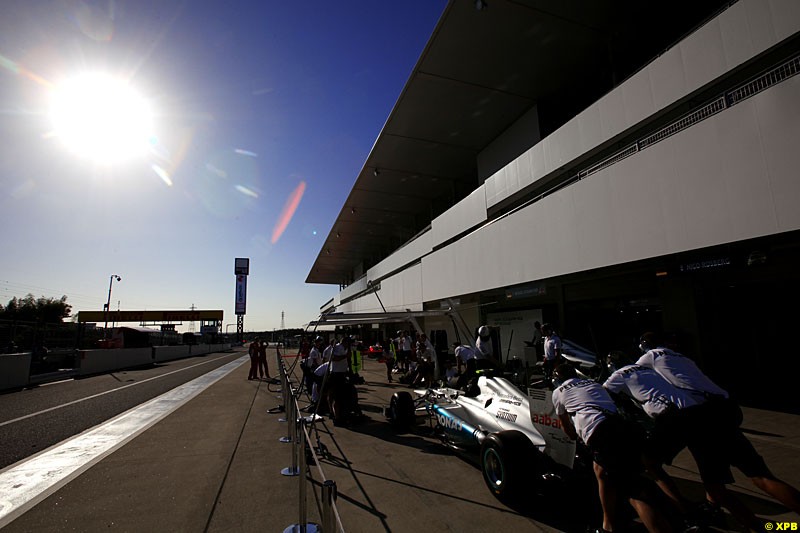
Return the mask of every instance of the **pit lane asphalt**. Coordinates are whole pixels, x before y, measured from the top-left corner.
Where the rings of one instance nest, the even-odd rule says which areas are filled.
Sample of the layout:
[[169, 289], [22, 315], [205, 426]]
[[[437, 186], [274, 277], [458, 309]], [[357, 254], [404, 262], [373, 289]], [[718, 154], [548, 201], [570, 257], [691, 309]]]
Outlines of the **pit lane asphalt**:
[[7, 466], [111, 418], [229, 362], [241, 354], [212, 354], [135, 369], [41, 385], [20, 391], [0, 395], [0, 463], [0, 469]]
[[[281, 470], [291, 465], [291, 446], [278, 441], [288, 433], [286, 424], [278, 421], [284, 414], [267, 412], [281, 402], [274, 384], [246, 380], [248, 364], [243, 364], [193, 399], [27, 511], [3, 529], [9, 532], [48, 531], [281, 531], [298, 522], [298, 477], [282, 476]], [[381, 410], [395, 390], [409, 390], [401, 385], [386, 383], [384, 366], [366, 359], [363, 374], [368, 382], [357, 388], [367, 420], [350, 428], [334, 427], [327, 419], [317, 425], [319, 440], [330, 453], [319, 462], [327, 478], [336, 481], [339, 490], [338, 509], [346, 532], [442, 530], [474, 532], [496, 530], [549, 531], [576, 530], [586, 504], [566, 501], [563, 509], [544, 508], [533, 493], [525, 509], [512, 509], [497, 501], [485, 487], [478, 467], [443, 448], [421, 425], [415, 432], [397, 434], [383, 418]], [[745, 409], [745, 430], [776, 475], [799, 487], [798, 453], [800, 449], [800, 416]], [[753, 509], [771, 520], [799, 520], [738, 477], [736, 489]], [[693, 462], [684, 452], [670, 469], [687, 495], [697, 498], [702, 492]], [[317, 466], [310, 466], [309, 521], [320, 523], [317, 501], [320, 477]], [[12, 399], [21, 392], [2, 397], [3, 413], [21, 409]], [[81, 409], [84, 416], [98, 407], [87, 403]], [[127, 379], [139, 379], [138, 370], [127, 371]], [[75, 397], [74, 392], [64, 391], [63, 399]], [[241, 350], [226, 359], [246, 356]], [[54, 390], [65, 384], [53, 384]]]

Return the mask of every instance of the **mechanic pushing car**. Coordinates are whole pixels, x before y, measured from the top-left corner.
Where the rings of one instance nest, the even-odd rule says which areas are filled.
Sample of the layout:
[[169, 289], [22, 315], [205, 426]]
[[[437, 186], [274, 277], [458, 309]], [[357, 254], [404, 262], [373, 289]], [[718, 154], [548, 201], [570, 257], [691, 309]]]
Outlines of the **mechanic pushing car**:
[[743, 415], [740, 408], [730, 397], [728, 393], [704, 374], [691, 359], [665, 346], [662, 337], [654, 332], [646, 332], [640, 339], [640, 350], [644, 353], [635, 364], [654, 369], [670, 383], [685, 392], [699, 404], [694, 408], [697, 419], [692, 426], [698, 436], [688, 443], [689, 450], [696, 461], [705, 490], [709, 507], [723, 506], [744, 526], [761, 531], [764, 523], [725, 486], [735, 481], [729, 467], [735, 466], [759, 488], [779, 501], [793, 512], [800, 514], [800, 491], [773, 475], [762, 457], [744, 435], [740, 427]]
[[617, 502], [620, 495], [626, 497], [649, 532], [671, 531], [670, 526], [666, 519], [654, 506], [657, 487], [643, 475], [643, 465], [640, 458], [643, 450], [643, 432], [632, 422], [626, 420], [620, 415], [612, 398], [601, 385], [591, 380], [578, 378], [574, 367], [567, 363], [557, 366], [554, 372], [557, 381], [561, 383], [553, 392], [552, 401], [565, 433], [572, 439], [579, 439], [592, 451], [600, 501], [603, 512], [603, 523], [601, 531], [613, 531], [619, 528], [617, 516]]
[[625, 412], [626, 416], [636, 418], [637, 413], [643, 413], [653, 422], [647, 436], [644, 457], [646, 470], [684, 518], [684, 526], [688, 527], [695, 522], [695, 512], [690, 501], [683, 496], [674, 480], [663, 469], [663, 464], [671, 464], [674, 458], [691, 441], [697, 432], [695, 416], [697, 403], [687, 392], [674, 386], [652, 368], [634, 364], [632, 359], [622, 352], [613, 352], [608, 356], [609, 366], [617, 369], [603, 382], [603, 387], [608, 391], [614, 400]]

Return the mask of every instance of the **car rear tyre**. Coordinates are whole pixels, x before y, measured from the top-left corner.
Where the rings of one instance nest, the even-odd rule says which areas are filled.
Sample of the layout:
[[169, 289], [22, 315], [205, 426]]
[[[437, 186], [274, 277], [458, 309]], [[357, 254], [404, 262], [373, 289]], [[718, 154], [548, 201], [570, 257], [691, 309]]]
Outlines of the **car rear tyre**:
[[508, 499], [519, 494], [530, 471], [529, 465], [534, 461], [537, 451], [531, 443], [527, 436], [517, 430], [510, 430], [489, 434], [484, 440], [481, 447], [481, 464], [484, 480], [491, 491], [500, 499]]
[[400, 391], [393, 394], [390, 401], [389, 410], [389, 420], [396, 426], [402, 428], [410, 427], [413, 423], [415, 418], [415, 411], [413, 399], [409, 393], [404, 391]]

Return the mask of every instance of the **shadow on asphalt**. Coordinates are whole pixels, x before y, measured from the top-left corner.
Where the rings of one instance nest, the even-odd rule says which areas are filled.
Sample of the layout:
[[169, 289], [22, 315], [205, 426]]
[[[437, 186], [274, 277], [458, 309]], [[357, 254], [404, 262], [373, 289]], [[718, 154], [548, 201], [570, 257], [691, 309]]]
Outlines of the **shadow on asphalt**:
[[[568, 495], [561, 493], [537, 491], [533, 490], [508, 501], [495, 500], [496, 504], [492, 505], [462, 497], [455, 493], [446, 493], [417, 484], [389, 478], [353, 468], [339, 447], [340, 457], [323, 458], [321, 462], [348, 469], [355, 480], [359, 476], [368, 476], [436, 495], [482, 507], [523, 516], [565, 532], [585, 533], [590, 524], [596, 523], [600, 516], [600, 510], [593, 478], [589, 479], [588, 483], [572, 484]], [[389, 442], [415, 448], [426, 454], [455, 456], [476, 468], [476, 479], [480, 480], [480, 465], [477, 457], [465, 452], [457, 452], [441, 443], [431, 427], [420, 423], [408, 430], [400, 430], [387, 421], [367, 420], [350, 425], [348, 430]], [[383, 517], [382, 513], [374, 509], [372, 514]], [[328, 433], [337, 448], [335, 435]]]

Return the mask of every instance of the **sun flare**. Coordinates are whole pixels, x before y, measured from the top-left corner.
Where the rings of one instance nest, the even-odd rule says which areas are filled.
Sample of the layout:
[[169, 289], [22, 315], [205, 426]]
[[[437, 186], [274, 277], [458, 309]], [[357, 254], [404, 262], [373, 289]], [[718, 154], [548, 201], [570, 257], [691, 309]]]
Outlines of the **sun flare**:
[[55, 136], [62, 140], [67, 148], [79, 156], [101, 163], [115, 163], [147, 153], [152, 136], [152, 116], [148, 103], [124, 81], [103, 74], [85, 74], [65, 81], [54, 89], [51, 105], [51, 119]]

